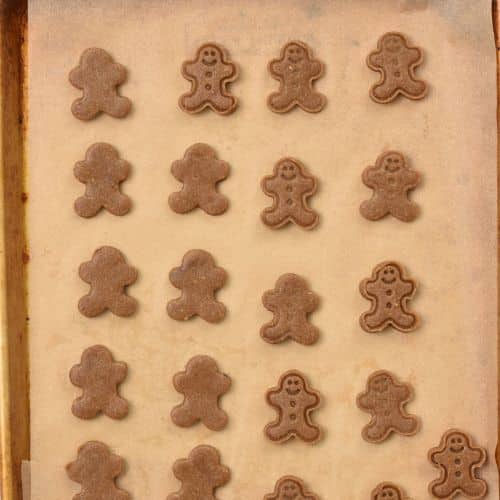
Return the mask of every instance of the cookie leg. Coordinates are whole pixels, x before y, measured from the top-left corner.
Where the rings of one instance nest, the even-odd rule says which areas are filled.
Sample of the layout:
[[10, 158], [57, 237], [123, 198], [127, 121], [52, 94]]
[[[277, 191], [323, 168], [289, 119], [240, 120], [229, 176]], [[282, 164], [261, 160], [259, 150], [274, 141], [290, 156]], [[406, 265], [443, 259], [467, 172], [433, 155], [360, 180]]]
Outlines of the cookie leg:
[[107, 306], [104, 304], [100, 298], [96, 298], [93, 294], [89, 294], [84, 296], [79, 300], [78, 307], [82, 314], [88, 317], [94, 317], [102, 313], [107, 310]]
[[270, 94], [268, 98], [268, 104], [270, 108], [274, 111], [280, 112], [284, 112], [288, 110], [293, 106], [294, 98], [284, 93], [280, 92]]
[[408, 417], [403, 417], [398, 419], [398, 429], [401, 433], [406, 434], [411, 434], [416, 432], [418, 428], [418, 420], [410, 416], [406, 416]]
[[297, 324], [296, 323], [291, 331], [291, 337], [296, 341], [304, 345], [310, 345], [314, 343], [318, 340], [320, 330], [306, 321], [302, 321]]
[[74, 206], [75, 210], [77, 214], [83, 217], [92, 217], [96, 215], [100, 210], [102, 208], [102, 204], [100, 200], [88, 198], [85, 196], [81, 196], [75, 201]]
[[137, 306], [137, 301], [133, 298], [123, 293], [109, 302], [108, 307], [113, 313], [119, 316], [129, 316], [133, 314], [136, 310]]
[[210, 215], [217, 215], [221, 214], [227, 210], [229, 204], [228, 199], [224, 196], [215, 192], [210, 195], [200, 198], [199, 205], [202, 209]]
[[412, 221], [418, 216], [419, 212], [419, 208], [417, 204], [406, 199], [400, 201], [396, 201], [391, 204], [390, 211], [393, 216], [403, 221], [408, 222]]
[[272, 209], [267, 209], [263, 211], [261, 216], [265, 224], [274, 227], [278, 227], [282, 225], [288, 219], [288, 214], [284, 214], [279, 210], [274, 208]]
[[462, 486], [463, 491], [470, 497], [473, 498], [478, 499], [482, 498], [486, 495], [487, 491], [487, 486], [486, 482], [480, 479], [473, 479], [469, 482], [465, 482]]
[[306, 111], [313, 112], [318, 112], [322, 110], [326, 103], [326, 97], [320, 93], [312, 91], [307, 90], [304, 94], [302, 94], [300, 98], [299, 103]]
[[393, 100], [396, 96], [396, 87], [387, 85], [388, 84], [384, 83], [379, 85], [375, 85], [370, 92], [372, 96], [376, 101], [381, 102], [388, 102]]
[[185, 213], [189, 212], [198, 206], [198, 202], [197, 197], [193, 196], [189, 193], [183, 191], [170, 194], [168, 201], [169, 205], [175, 212], [180, 213]]
[[372, 198], [372, 199], [364, 201], [362, 203], [360, 206], [360, 211], [362, 215], [366, 218], [370, 220], [378, 220], [387, 215], [388, 211], [386, 204], [382, 203], [378, 200]]
[[371, 442], [379, 442], [383, 440], [385, 435], [387, 432], [387, 428], [378, 424], [376, 421], [372, 423], [367, 425], [363, 429], [362, 434], [365, 439]]
[[117, 395], [115, 395], [110, 398], [108, 402], [102, 409], [103, 413], [111, 418], [116, 419], [120, 419], [125, 417], [128, 413], [129, 406], [126, 400]]
[[370, 331], [376, 331], [385, 328], [385, 324], [388, 319], [387, 314], [380, 306], [372, 313], [364, 313], [361, 317], [361, 323], [365, 325]]
[[268, 424], [265, 428], [265, 432], [268, 437], [273, 441], [281, 441], [287, 439], [291, 435], [291, 431], [289, 426], [279, 422], [275, 424]]
[[395, 311], [392, 318], [397, 325], [404, 329], [409, 329], [413, 328], [416, 324], [416, 316], [410, 313], [406, 313], [402, 311]]
[[131, 205], [131, 201], [129, 197], [117, 191], [108, 197], [104, 205], [107, 210], [114, 215], [120, 216], [124, 215], [130, 211]]
[[184, 94], [180, 99], [180, 103], [183, 109], [189, 112], [197, 112], [203, 109], [205, 102], [204, 98], [197, 94], [190, 93], [188, 94]]
[[74, 101], [71, 107], [72, 112], [78, 119], [85, 120], [90, 120], [96, 116], [100, 111], [100, 107], [96, 101], [85, 96], [85, 97], [78, 99]]
[[447, 481], [446, 480], [438, 483], [437, 482], [431, 485], [431, 491], [434, 496], [438, 498], [449, 498], [452, 493], [453, 493], [454, 489], [452, 485], [447, 483], [449, 482]]
[[227, 424], [228, 420], [228, 416], [224, 411], [217, 407], [212, 407], [208, 413], [202, 418], [202, 422], [203, 422], [205, 426], [211, 430], [218, 431], [223, 429]]
[[285, 339], [289, 330], [289, 326], [287, 322], [281, 315], [275, 325], [273, 321], [263, 326], [261, 332], [264, 339], [272, 343], [276, 343], [281, 341]]
[[208, 322], [213, 323], [219, 322], [225, 317], [226, 311], [226, 307], [221, 303], [215, 300], [203, 300], [199, 306], [198, 311], [198, 315], [202, 318]]
[[236, 103], [236, 99], [232, 96], [225, 95], [217, 96], [217, 101], [211, 101], [212, 105], [217, 112], [222, 113], [228, 112], [230, 110], [235, 107]]
[[318, 214], [311, 210], [307, 210], [302, 209], [293, 211], [293, 216], [297, 223], [302, 226], [307, 227], [313, 227], [317, 222], [319, 218]]
[[170, 301], [167, 305], [167, 312], [170, 317], [177, 320], [183, 321], [189, 319], [196, 314], [195, 310], [192, 306], [188, 304], [185, 298], [181, 297], [181, 298]]
[[121, 96], [117, 96], [105, 103], [103, 107], [103, 111], [112, 116], [116, 118], [121, 118], [127, 115], [131, 108], [131, 102], [128, 98]]
[[100, 410], [99, 406], [95, 400], [91, 398], [85, 396], [76, 399], [72, 405], [72, 413], [76, 416], [83, 419], [90, 419], [94, 418], [98, 414]]
[[297, 435], [298, 435], [304, 440], [310, 442], [316, 441], [320, 436], [320, 431], [318, 427], [313, 426], [305, 424], [305, 425], [301, 426], [300, 429], [296, 429]]
[[174, 423], [179, 426], [184, 427], [189, 427], [193, 425], [198, 422], [199, 418], [193, 414], [193, 413], [184, 403], [173, 408], [171, 412], [171, 417]]
[[407, 79], [405, 84], [404, 91], [411, 96], [415, 98], [420, 98], [424, 96], [426, 92], [426, 85], [422, 80], [417, 80]]

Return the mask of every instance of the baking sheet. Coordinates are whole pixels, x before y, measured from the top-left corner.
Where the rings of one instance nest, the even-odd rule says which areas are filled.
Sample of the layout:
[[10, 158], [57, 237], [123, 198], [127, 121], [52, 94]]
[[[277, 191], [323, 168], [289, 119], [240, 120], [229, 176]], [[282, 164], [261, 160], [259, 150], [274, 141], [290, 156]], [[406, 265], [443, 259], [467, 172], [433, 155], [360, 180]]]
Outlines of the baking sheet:
[[[201, 443], [216, 445], [232, 472], [232, 481], [218, 492], [218, 499], [261, 498], [282, 474], [300, 475], [322, 499], [365, 500], [378, 481], [398, 482], [413, 499], [428, 498], [427, 485], [437, 474], [425, 456], [446, 429], [455, 425], [470, 431], [492, 458], [483, 472], [491, 491], [489, 498], [499, 498], [494, 453], [497, 440], [496, 277], [496, 71], [490, 0], [382, 1], [304, 1], [122, 1], [31, 0], [29, 16], [28, 234], [31, 258], [28, 280], [31, 354], [31, 498], [65, 500], [80, 490], [63, 472], [80, 444], [95, 438], [105, 442], [129, 464], [118, 484], [137, 498], [164, 498], [180, 486], [170, 470], [173, 462]], [[422, 327], [413, 334], [366, 335], [357, 320], [368, 304], [359, 294], [358, 284], [379, 261], [398, 259], [420, 284], [413, 306], [422, 316]], [[80, 422], [69, 410], [79, 391], [69, 383], [68, 372], [86, 346], [102, 343], [129, 366], [129, 377], [120, 390], [132, 405], [129, 417], [117, 422], [104, 417]], [[209, 250], [230, 275], [229, 282], [218, 295], [230, 310], [225, 322], [212, 326], [198, 319], [181, 324], [167, 317], [165, 303], [179, 292], [168, 283], [168, 273], [191, 247]], [[195, 354], [210, 354], [233, 379], [232, 389], [222, 400], [231, 422], [224, 432], [214, 433], [201, 426], [181, 430], [170, 421], [169, 410], [181, 400], [170, 379]], [[112, 143], [133, 166], [133, 175], [122, 187], [133, 198], [134, 210], [122, 219], [104, 213], [87, 221], [76, 216], [71, 205], [85, 187], [73, 178], [72, 165], [83, 158], [87, 147], [97, 140]], [[80, 94], [66, 80], [83, 50], [93, 46], [103, 47], [129, 69], [129, 80], [120, 90], [133, 101], [134, 111], [123, 121], [106, 116], [84, 124], [73, 117], [69, 105]], [[241, 76], [231, 87], [241, 102], [232, 116], [188, 115], [179, 110], [176, 99], [189, 87], [179, 68], [205, 40], [221, 42], [240, 66]], [[400, 149], [425, 178], [413, 195], [423, 212], [412, 225], [389, 219], [374, 223], [360, 217], [357, 205], [371, 193], [361, 183], [361, 172], [385, 149]], [[259, 327], [271, 317], [261, 304], [261, 294], [284, 272], [301, 273], [323, 300], [312, 320], [322, 331], [321, 341], [313, 347], [266, 344], [259, 336]], [[107, 315], [91, 320], [80, 315], [75, 304], [88, 288], [77, 276], [77, 267], [100, 245], [115, 245], [141, 273], [129, 292], [141, 302], [138, 313], [129, 319]], [[319, 227], [309, 233], [294, 227], [275, 232], [262, 225], [258, 214], [271, 201], [260, 191], [260, 181], [283, 155], [297, 156], [319, 178], [320, 188], [311, 205], [322, 215]], [[169, 210], [166, 197], [180, 186], [170, 174], [170, 165], [194, 142], [210, 143], [233, 170], [220, 189], [232, 200], [229, 212], [212, 218], [199, 211], [181, 216]], [[325, 401], [314, 417], [325, 431], [325, 439], [314, 447], [298, 441], [279, 446], [265, 439], [262, 429], [275, 415], [263, 397], [282, 372], [293, 367], [304, 371]], [[412, 438], [396, 436], [380, 445], [365, 444], [359, 433], [370, 417], [357, 409], [355, 400], [371, 371], [387, 368], [415, 386], [416, 398], [407, 408], [422, 418], [422, 430]], [[264, 101], [277, 86], [265, 67], [288, 39], [305, 40], [327, 67], [316, 88], [328, 97], [328, 106], [317, 116], [298, 111], [281, 116], [269, 112]], [[431, 84], [428, 98], [416, 103], [401, 99], [385, 107], [370, 101], [367, 90], [378, 77], [364, 65], [379, 36], [388, 30], [400, 30], [425, 51], [425, 61], [417, 73]]]

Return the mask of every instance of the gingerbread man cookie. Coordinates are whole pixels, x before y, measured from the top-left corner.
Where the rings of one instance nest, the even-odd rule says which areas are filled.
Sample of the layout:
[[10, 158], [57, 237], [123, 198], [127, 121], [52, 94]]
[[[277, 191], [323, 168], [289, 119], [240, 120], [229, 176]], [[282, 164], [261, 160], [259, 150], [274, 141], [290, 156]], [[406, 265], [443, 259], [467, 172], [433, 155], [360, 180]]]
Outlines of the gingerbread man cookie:
[[263, 305], [274, 314], [273, 320], [262, 327], [260, 332], [263, 339], [271, 344], [283, 342], [288, 339], [292, 339], [297, 342], [306, 345], [314, 344], [319, 336], [319, 330], [308, 322], [308, 315], [316, 310], [319, 304], [319, 297], [309, 289], [307, 282], [301, 277], [292, 273], [282, 275], [276, 283], [275, 289], [265, 292], [262, 298]]
[[318, 496], [312, 493], [308, 492], [304, 483], [300, 478], [292, 475], [288, 475], [280, 478], [276, 483], [273, 494], [265, 495], [264, 500], [319, 500]]
[[264, 177], [261, 183], [262, 190], [268, 196], [273, 197], [273, 205], [262, 212], [261, 216], [263, 223], [274, 229], [280, 228], [292, 222], [306, 229], [313, 229], [319, 221], [319, 215], [308, 206], [307, 199], [317, 191], [317, 179], [306, 171], [305, 167], [296, 159], [287, 157], [280, 160], [274, 167], [273, 175]]
[[373, 194], [371, 199], [363, 202], [360, 207], [361, 215], [370, 220], [377, 220], [389, 214], [405, 222], [413, 221], [419, 213], [419, 206], [408, 198], [408, 192], [418, 186], [421, 177], [420, 173], [409, 168], [403, 155], [396, 151], [387, 151], [378, 157], [374, 166], [369, 166], [363, 171], [362, 178], [364, 184], [368, 187], [373, 189]]
[[423, 62], [423, 50], [417, 47], [411, 47], [405, 35], [397, 32], [390, 32], [383, 35], [378, 41], [377, 50], [370, 53], [367, 58], [367, 66], [380, 74], [380, 80], [370, 88], [370, 96], [376, 103], [388, 103], [392, 101], [400, 94], [412, 100], [422, 99], [427, 94], [427, 85], [424, 81], [416, 79], [415, 68]]
[[461, 494], [469, 499], [476, 500], [484, 498], [488, 491], [487, 483], [478, 477], [479, 470], [485, 463], [487, 459], [486, 449], [474, 445], [470, 435], [462, 430], [450, 429], [442, 436], [439, 446], [429, 450], [428, 457], [433, 466], [440, 470], [440, 477], [429, 484], [429, 494], [439, 499], [450, 499], [457, 495]]
[[371, 500], [408, 500], [404, 491], [398, 486], [390, 482], [384, 482], [377, 485], [371, 493]]
[[72, 403], [72, 413], [76, 416], [83, 419], [92, 419], [101, 412], [114, 419], [121, 419], [128, 414], [128, 402], [119, 396], [117, 387], [127, 376], [127, 365], [122, 362], [115, 362], [111, 352], [105, 347], [101, 345], [96, 345], [86, 349], [82, 354], [81, 363], [73, 366], [70, 372], [70, 379], [72, 384], [83, 389], [83, 394]]
[[379, 332], [390, 326], [402, 332], [407, 333], [413, 331], [418, 327], [419, 321], [418, 317], [408, 309], [408, 303], [413, 297], [416, 291], [416, 282], [406, 277], [403, 268], [396, 262], [391, 261], [378, 264], [374, 269], [371, 277], [364, 280], [360, 283], [360, 293], [367, 299], [371, 301], [371, 309], [360, 316], [360, 325], [366, 332], [371, 333]]
[[95, 251], [91, 260], [80, 265], [79, 270], [79, 275], [81, 279], [90, 285], [90, 292], [81, 298], [78, 304], [79, 312], [88, 317], [94, 317], [108, 310], [119, 316], [130, 316], [136, 311], [137, 301], [126, 294], [125, 287], [132, 284], [136, 281], [138, 273], [135, 268], [127, 264], [124, 256], [118, 249], [108, 246], [104, 246]]
[[366, 390], [357, 397], [357, 404], [360, 409], [373, 415], [371, 421], [362, 429], [362, 438], [371, 443], [379, 443], [385, 440], [394, 432], [406, 436], [413, 436], [419, 429], [420, 423], [418, 418], [407, 413], [405, 409], [406, 403], [413, 399], [413, 390], [411, 385], [399, 382], [395, 375], [385, 370], [374, 372], [367, 380]]
[[229, 468], [221, 464], [220, 454], [216, 448], [206, 445], [199, 445], [190, 452], [188, 459], [180, 459], [175, 462], [173, 466], [173, 471], [175, 476], [182, 484], [181, 489], [177, 492], [169, 495], [166, 500], [217, 500], [215, 496], [215, 490], [228, 482], [230, 478], [230, 472]]
[[211, 357], [200, 355], [194, 357], [187, 363], [185, 371], [177, 373], [173, 379], [174, 388], [184, 396], [184, 402], [172, 409], [171, 416], [174, 423], [181, 427], [189, 427], [200, 421], [209, 429], [217, 431], [221, 430], [227, 425], [228, 419], [227, 415], [219, 406], [219, 398], [229, 390], [232, 380], [225, 374], [220, 372], [216, 362]]
[[191, 82], [191, 90], [180, 97], [179, 102], [181, 109], [189, 113], [197, 113], [208, 107], [220, 115], [231, 114], [237, 107], [237, 98], [228, 92], [227, 85], [238, 77], [239, 72], [237, 65], [229, 60], [225, 49], [220, 45], [213, 43], [206, 43], [198, 49], [194, 60], [186, 61], [182, 64], [182, 75]]
[[103, 143], [95, 143], [87, 149], [85, 160], [75, 163], [74, 174], [78, 180], [86, 185], [85, 194], [76, 200], [74, 206], [76, 213], [82, 217], [94, 217], [103, 207], [114, 215], [120, 216], [128, 213], [131, 207], [131, 199], [120, 192], [120, 183], [127, 179], [130, 171], [130, 163], [120, 158], [115, 148], [109, 144]]
[[129, 493], [117, 487], [115, 483], [115, 479], [122, 474], [124, 467], [124, 462], [122, 458], [110, 452], [109, 448], [103, 443], [96, 441], [90, 441], [82, 445], [78, 450], [77, 460], [68, 464], [66, 467], [68, 477], [82, 486], [81, 492], [73, 497], [73, 500], [130, 500]]
[[173, 163], [171, 169], [173, 176], [183, 184], [182, 191], [170, 194], [168, 202], [173, 211], [183, 214], [189, 212], [198, 206], [210, 215], [219, 215], [226, 211], [229, 204], [228, 199], [217, 191], [217, 183], [227, 178], [229, 171], [229, 164], [217, 158], [216, 152], [209, 145], [199, 143], [193, 145], [187, 149], [182, 160], [178, 160]]
[[310, 388], [304, 375], [296, 370], [290, 370], [282, 375], [279, 380], [278, 386], [267, 391], [266, 396], [267, 402], [278, 411], [278, 416], [276, 420], [266, 425], [264, 432], [269, 439], [275, 442], [281, 443], [293, 438], [297, 437], [308, 443], [313, 443], [319, 440], [321, 436], [321, 431], [312, 421], [311, 414], [320, 404], [320, 393]]
[[190, 250], [183, 257], [182, 265], [173, 269], [168, 276], [172, 285], [181, 290], [182, 294], [180, 298], [170, 301], [167, 305], [167, 311], [170, 317], [177, 320], [187, 320], [196, 315], [211, 323], [220, 322], [225, 316], [226, 310], [225, 305], [215, 299], [215, 292], [223, 286], [228, 278], [225, 270], [217, 266], [211, 254], [203, 250]]
[[312, 113], [316, 113], [322, 110], [326, 103], [326, 97], [313, 89], [313, 82], [322, 76], [324, 72], [324, 65], [321, 61], [314, 59], [312, 51], [308, 45], [300, 41], [293, 41], [288, 43], [282, 48], [280, 58], [272, 60], [268, 66], [271, 76], [280, 82], [279, 91], [269, 95], [267, 102], [269, 107], [273, 112], [282, 113], [290, 111], [293, 107], [298, 106], [305, 111]]
[[116, 118], [121, 118], [127, 115], [132, 107], [129, 99], [118, 94], [117, 87], [126, 81], [126, 70], [124, 66], [115, 62], [111, 56], [104, 50], [99, 48], [89, 48], [84, 51], [81, 57], [79, 66], [72, 70], [69, 75], [69, 81], [76, 88], [83, 90], [83, 97], [74, 101], [71, 108], [73, 115], [78, 119], [87, 121], [93, 119], [101, 112], [105, 113]]

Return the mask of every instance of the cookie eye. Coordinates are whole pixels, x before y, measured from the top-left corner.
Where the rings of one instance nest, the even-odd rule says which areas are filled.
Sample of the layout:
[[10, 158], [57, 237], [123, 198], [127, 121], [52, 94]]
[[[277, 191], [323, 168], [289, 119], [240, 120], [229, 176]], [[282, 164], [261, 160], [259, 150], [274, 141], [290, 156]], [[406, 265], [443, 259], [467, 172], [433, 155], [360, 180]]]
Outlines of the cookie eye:
[[455, 444], [456, 441], [455, 438], [452, 438], [451, 441], [452, 444]]
[[288, 385], [292, 385], [293, 383], [293, 382], [290, 378], [287, 382]]
[[208, 56], [209, 55], [209, 51], [207, 50], [204, 51], [204, 56]]
[[210, 53], [211, 56], [215, 56], [215, 52], [213, 49]]

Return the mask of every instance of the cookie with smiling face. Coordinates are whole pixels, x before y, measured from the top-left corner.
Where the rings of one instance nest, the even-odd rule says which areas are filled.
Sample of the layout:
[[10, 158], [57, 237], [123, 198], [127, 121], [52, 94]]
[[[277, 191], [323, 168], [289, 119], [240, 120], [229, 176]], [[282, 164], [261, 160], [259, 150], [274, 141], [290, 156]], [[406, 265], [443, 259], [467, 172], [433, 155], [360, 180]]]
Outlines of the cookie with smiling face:
[[223, 115], [232, 113], [237, 108], [237, 99], [227, 89], [227, 85], [238, 77], [239, 72], [236, 64], [230, 61], [224, 48], [216, 43], [206, 43], [198, 49], [194, 60], [186, 61], [182, 64], [182, 75], [191, 82], [191, 90], [180, 97], [179, 102], [181, 109], [189, 113], [197, 113], [207, 108], [211, 109], [217, 113]]
[[478, 477], [479, 470], [485, 463], [487, 459], [486, 449], [474, 445], [471, 436], [462, 430], [451, 429], [444, 433], [438, 446], [429, 450], [428, 457], [433, 466], [440, 470], [440, 477], [429, 484], [429, 493], [439, 499], [450, 499], [457, 495], [461, 494], [469, 499], [478, 500], [484, 498], [488, 491], [487, 483]]
[[313, 57], [312, 51], [307, 44], [300, 41], [293, 41], [286, 44], [281, 51], [280, 58], [272, 60], [269, 64], [269, 71], [272, 77], [280, 82], [279, 90], [268, 97], [267, 104], [272, 111], [278, 113], [286, 113], [296, 106], [310, 113], [316, 113], [322, 110], [326, 103], [326, 97], [313, 89], [313, 82], [322, 76], [324, 72], [324, 64]]
[[304, 375], [295, 369], [283, 374], [279, 380], [278, 386], [266, 391], [266, 401], [278, 411], [278, 418], [266, 426], [264, 432], [269, 439], [275, 442], [281, 443], [293, 438], [297, 437], [308, 443], [313, 443], [319, 440], [321, 436], [321, 431], [312, 421], [311, 414], [320, 404], [320, 393], [310, 388]]
[[384, 482], [377, 485], [374, 489], [371, 494], [371, 500], [407, 500], [405, 493], [400, 487], [392, 483], [388, 482]]
[[390, 326], [402, 332], [407, 333], [415, 330], [420, 322], [418, 316], [409, 310], [408, 303], [413, 297], [416, 291], [416, 282], [406, 277], [403, 268], [396, 262], [390, 261], [381, 263], [375, 267], [370, 278], [363, 280], [360, 284], [360, 293], [371, 302], [371, 309], [360, 316], [360, 325], [368, 333], [380, 332]]
[[362, 430], [363, 439], [372, 443], [379, 443], [385, 440], [394, 432], [408, 437], [413, 435], [420, 429], [420, 423], [418, 418], [407, 413], [405, 406], [413, 397], [413, 389], [410, 384], [399, 382], [395, 375], [385, 370], [374, 372], [368, 379], [365, 391], [358, 395], [356, 402], [360, 409], [371, 414], [371, 420]]
[[376, 103], [387, 103], [393, 101], [399, 94], [413, 100], [422, 99], [427, 93], [427, 85], [424, 81], [416, 79], [415, 70], [423, 61], [423, 52], [420, 48], [410, 46], [406, 36], [401, 33], [390, 32], [383, 35], [378, 42], [377, 49], [368, 55], [367, 64], [370, 69], [380, 73], [380, 80], [370, 88], [370, 96]]
[[261, 183], [262, 190], [268, 196], [273, 197], [273, 205], [262, 212], [261, 219], [266, 225], [274, 229], [278, 229], [292, 222], [305, 229], [312, 229], [319, 223], [319, 214], [308, 206], [308, 199], [316, 192], [318, 183], [316, 177], [308, 173], [302, 163], [293, 158], [287, 157], [281, 159], [275, 166], [272, 175], [264, 177]]
[[361, 214], [366, 218], [373, 221], [378, 220], [389, 214], [404, 222], [413, 221], [419, 214], [419, 206], [408, 198], [408, 193], [419, 185], [421, 177], [420, 173], [409, 168], [403, 155], [397, 151], [387, 151], [378, 157], [374, 166], [369, 166], [363, 171], [362, 178], [364, 184], [373, 190], [372, 198], [363, 202], [360, 207]]
[[263, 500], [319, 500], [318, 496], [307, 491], [306, 487], [303, 481], [297, 477], [291, 475], [287, 475], [280, 478], [276, 483], [273, 493], [265, 496]]

